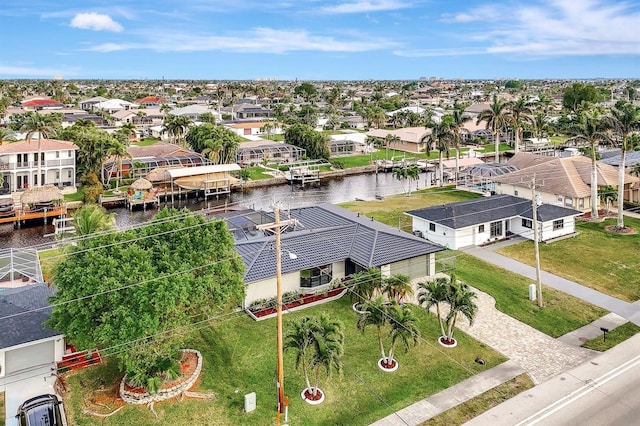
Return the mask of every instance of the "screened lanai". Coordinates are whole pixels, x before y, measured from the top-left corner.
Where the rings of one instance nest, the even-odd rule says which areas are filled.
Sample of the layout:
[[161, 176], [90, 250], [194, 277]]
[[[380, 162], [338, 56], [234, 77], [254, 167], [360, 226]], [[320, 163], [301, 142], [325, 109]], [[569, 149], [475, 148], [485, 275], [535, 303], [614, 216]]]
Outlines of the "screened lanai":
[[472, 191], [484, 193], [495, 193], [495, 185], [493, 178], [518, 170], [517, 167], [503, 163], [484, 163], [474, 165], [468, 168], [459, 174], [459, 180], [458, 185]]
[[271, 163], [290, 162], [294, 162], [299, 160], [306, 155], [306, 150], [296, 146], [280, 142], [262, 141], [252, 141], [241, 143], [236, 152], [236, 163], [240, 165], [261, 164], [265, 159]]
[[[123, 176], [130, 174], [131, 178], [145, 177], [149, 171], [159, 168], [190, 167], [212, 165], [213, 163], [204, 157], [196, 153], [191, 154], [186, 154], [166, 156], [129, 159], [130, 158], [122, 158], [122, 168], [121, 172]], [[118, 170], [118, 163], [117, 159], [112, 159], [105, 164], [103, 173], [110, 178], [117, 178]]]

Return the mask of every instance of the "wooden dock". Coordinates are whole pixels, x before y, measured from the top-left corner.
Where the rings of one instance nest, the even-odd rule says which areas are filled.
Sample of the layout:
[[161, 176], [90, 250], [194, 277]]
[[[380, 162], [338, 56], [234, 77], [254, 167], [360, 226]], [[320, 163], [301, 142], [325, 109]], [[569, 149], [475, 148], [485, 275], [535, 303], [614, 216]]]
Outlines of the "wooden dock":
[[67, 207], [64, 205], [50, 209], [44, 209], [41, 211], [19, 210], [14, 210], [13, 215], [11, 214], [0, 216], [0, 224], [9, 223], [14, 223], [14, 228], [18, 228], [28, 220], [42, 220], [45, 224], [48, 218], [57, 218], [66, 216], [67, 212]]

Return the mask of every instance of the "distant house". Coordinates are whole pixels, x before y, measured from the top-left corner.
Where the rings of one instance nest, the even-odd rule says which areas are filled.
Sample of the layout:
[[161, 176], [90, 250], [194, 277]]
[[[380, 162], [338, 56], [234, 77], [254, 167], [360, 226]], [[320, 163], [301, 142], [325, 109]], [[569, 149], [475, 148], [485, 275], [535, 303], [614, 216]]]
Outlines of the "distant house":
[[75, 186], [76, 166], [76, 152], [79, 148], [73, 142], [49, 139], [43, 139], [39, 142], [35, 139], [30, 142], [24, 141], [0, 145], [0, 174], [3, 186], [7, 185], [10, 192], [21, 190], [37, 184], [39, 180], [37, 176], [38, 164], [38, 145], [40, 145], [40, 166], [41, 174], [40, 185], [53, 184], [59, 186]]
[[379, 129], [371, 130], [365, 134], [368, 136], [377, 138], [384, 141], [388, 135], [397, 136], [398, 140], [383, 145], [391, 149], [413, 153], [421, 153], [426, 151], [427, 143], [422, 140], [430, 134], [430, 130], [423, 127], [412, 127], [410, 128], [403, 128], [392, 130]]
[[[325, 204], [316, 206], [292, 209], [283, 214], [297, 220], [298, 224], [285, 230], [281, 237], [283, 250], [296, 256], [282, 256], [282, 281], [283, 291], [305, 293], [328, 289], [331, 282], [369, 268], [378, 268], [384, 278], [401, 273], [413, 279], [435, 275], [435, 253], [442, 251], [443, 247], [334, 205]], [[244, 280], [247, 286], [247, 293], [244, 304], [246, 308], [255, 300], [275, 296], [275, 255], [273, 234], [258, 230], [256, 225], [273, 222], [274, 218], [272, 213], [247, 210], [223, 214], [222, 218], [226, 219], [230, 230], [235, 235], [235, 247], [245, 263]]]
[[241, 136], [247, 136], [266, 135], [267, 133], [264, 129], [265, 124], [269, 124], [271, 126], [269, 130], [270, 135], [276, 134], [280, 134], [283, 132], [282, 128], [280, 124], [274, 122], [256, 121], [247, 121], [245, 122], [241, 122], [225, 123], [224, 126], [228, 128], [238, 135]]
[[54, 109], [62, 109], [66, 106], [57, 100], [45, 98], [37, 98], [23, 101], [22, 106], [25, 110], [29, 111], [36, 111]]
[[269, 118], [272, 114], [272, 110], [264, 107], [258, 104], [243, 103], [234, 105], [233, 112], [235, 116], [234, 118], [241, 119], [248, 119], [261, 117], [265, 118]]
[[349, 155], [365, 154], [372, 152], [373, 148], [372, 144], [367, 144], [367, 136], [362, 133], [353, 131], [348, 133], [334, 134], [329, 136], [329, 150], [331, 154], [331, 157]]
[[193, 122], [200, 121], [200, 116], [205, 113], [209, 113], [213, 115], [217, 122], [221, 121], [221, 117], [217, 110], [211, 108], [207, 105], [202, 105], [195, 104], [173, 109], [169, 113], [170, 115], [179, 116], [183, 116], [187, 117], [193, 121]]
[[99, 102], [93, 105], [93, 110], [98, 111], [102, 110], [112, 114], [117, 111], [126, 110], [134, 108], [138, 105], [124, 100], [118, 99], [110, 99], [105, 101]]
[[156, 96], [148, 96], [143, 98], [135, 100], [134, 102], [135, 104], [149, 108], [150, 107], [154, 107], [158, 108], [164, 104], [168, 101], [164, 98]]
[[80, 108], [86, 111], [93, 111], [96, 104], [98, 104], [102, 102], [108, 101], [108, 99], [104, 97], [100, 96], [96, 96], [98, 97], [87, 98], [89, 99], [81, 100], [79, 103]]
[[[409, 211], [405, 213], [412, 218], [412, 231], [428, 240], [454, 250], [469, 246], [477, 246], [507, 238], [512, 235], [518, 235], [533, 240], [533, 210], [532, 201], [523, 198], [506, 195], [496, 195], [481, 198]], [[539, 241], [546, 241], [565, 236], [575, 234], [575, 217], [583, 213], [576, 210], [548, 204], [543, 204], [537, 207], [537, 218], [539, 234]]]
[[253, 141], [241, 142], [236, 151], [236, 162], [240, 165], [252, 165], [259, 164], [265, 161], [272, 163], [281, 163], [296, 162], [305, 156], [306, 150], [297, 146], [281, 142], [260, 139]]

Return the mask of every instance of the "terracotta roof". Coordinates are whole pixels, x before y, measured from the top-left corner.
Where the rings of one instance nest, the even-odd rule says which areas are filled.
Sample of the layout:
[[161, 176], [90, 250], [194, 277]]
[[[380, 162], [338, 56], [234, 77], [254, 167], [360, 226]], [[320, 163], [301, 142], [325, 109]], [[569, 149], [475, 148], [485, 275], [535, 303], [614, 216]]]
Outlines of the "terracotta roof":
[[160, 97], [154, 96], [149, 96], [142, 98], [135, 101], [133, 102], [137, 104], [150, 103], [165, 103], [168, 101], [165, 99]]
[[[7, 143], [0, 145], [0, 154], [25, 153], [38, 152], [38, 139], [32, 139], [31, 142], [24, 141], [9, 143]], [[72, 142], [52, 139], [42, 139], [40, 142], [40, 150], [43, 151], [76, 150], [80, 148]]]
[[264, 126], [266, 122], [249, 122], [245, 123], [238, 123], [228, 124], [225, 126], [232, 128], [240, 129], [251, 128], [260, 128]]
[[190, 154], [194, 152], [181, 148], [179, 145], [160, 142], [150, 146], [139, 146], [133, 145], [128, 147], [128, 151], [131, 155], [133, 159], [139, 158], [160, 157], [176, 155]]
[[63, 106], [64, 105], [60, 102], [52, 99], [35, 99], [27, 101], [26, 101], [22, 103], [23, 106], [28, 107], [44, 106], [49, 105]]

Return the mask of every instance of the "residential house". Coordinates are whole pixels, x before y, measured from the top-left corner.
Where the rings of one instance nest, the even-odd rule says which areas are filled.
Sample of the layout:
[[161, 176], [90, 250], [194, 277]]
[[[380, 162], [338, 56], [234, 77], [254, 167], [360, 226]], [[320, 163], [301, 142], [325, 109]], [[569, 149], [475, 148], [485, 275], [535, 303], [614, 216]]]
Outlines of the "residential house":
[[94, 111], [95, 109], [95, 105], [109, 100], [107, 98], [100, 96], [96, 96], [98, 97], [93, 97], [88, 99], [82, 100], [79, 103], [80, 108], [86, 111]]
[[[519, 152], [508, 161], [506, 165], [515, 165], [519, 170], [493, 178], [496, 194], [506, 194], [532, 199], [532, 192], [530, 186], [534, 177], [537, 189], [536, 193], [543, 203], [563, 206], [586, 212], [591, 210], [591, 172], [592, 168], [591, 159], [580, 155], [561, 158], [544, 156], [523, 152]], [[617, 168], [597, 161], [597, 181], [598, 187], [612, 186], [617, 188], [618, 182], [618, 173]], [[625, 200], [638, 200], [640, 178], [626, 174], [625, 179]]]
[[[283, 251], [292, 255], [282, 257], [282, 292], [309, 293], [328, 289], [332, 282], [369, 268], [379, 268], [384, 278], [401, 273], [415, 279], [434, 275], [436, 271], [435, 253], [442, 251], [443, 247], [378, 222], [372, 219], [331, 204], [291, 209], [280, 214], [296, 220], [296, 224], [284, 230], [281, 235], [281, 246]], [[275, 296], [275, 238], [273, 234], [256, 229], [258, 225], [274, 222], [273, 213], [246, 210], [222, 214], [235, 238], [235, 247], [245, 263], [244, 281], [247, 287], [247, 294], [244, 303], [245, 308], [256, 300]]]
[[403, 128], [392, 130], [379, 129], [371, 130], [365, 135], [383, 140], [389, 135], [397, 136], [398, 140], [387, 144], [386, 141], [384, 146], [395, 150], [413, 153], [418, 153], [425, 152], [427, 145], [428, 144], [422, 140], [430, 134], [430, 130], [423, 127], [413, 127], [409, 128]]
[[283, 130], [281, 124], [273, 122], [257, 121], [248, 121], [244, 122], [239, 122], [225, 123], [224, 126], [228, 128], [238, 135], [243, 137], [250, 136], [266, 135], [265, 124], [269, 124], [270, 125], [268, 133], [271, 135], [274, 134], [282, 134]]
[[133, 103], [124, 100], [118, 99], [110, 99], [105, 101], [100, 102], [93, 105], [93, 111], [105, 111], [111, 114], [115, 113], [117, 111], [132, 109], [138, 106]]
[[21, 103], [23, 108], [28, 111], [37, 111], [55, 109], [64, 109], [64, 104], [58, 101], [53, 99], [43, 98], [34, 98], [32, 99], [26, 100]]
[[363, 133], [353, 131], [345, 133], [329, 135], [329, 149], [332, 157], [350, 155], [367, 154], [373, 152], [373, 144], [367, 143], [367, 136]]
[[156, 96], [146, 96], [146, 97], [139, 99], [135, 100], [134, 102], [135, 104], [149, 108], [158, 108], [167, 103], [167, 100], [164, 98]]
[[[428, 240], [454, 250], [470, 246], [476, 246], [518, 235], [533, 241], [533, 206], [531, 200], [509, 195], [496, 195], [409, 211], [405, 213], [412, 218], [412, 231]], [[581, 215], [581, 211], [548, 204], [543, 204], [537, 207], [537, 216], [539, 241], [547, 241], [575, 234], [575, 217]]]
[[234, 118], [241, 119], [252, 119], [261, 117], [266, 118], [270, 118], [272, 114], [272, 110], [264, 107], [258, 104], [242, 103], [233, 106], [233, 112]]
[[170, 115], [179, 116], [183, 116], [188, 117], [191, 121], [195, 122], [200, 121], [200, 116], [205, 113], [209, 113], [213, 115], [217, 122], [221, 121], [221, 116], [216, 109], [212, 109], [207, 105], [201, 105], [195, 104], [173, 109], [169, 113]]
[[41, 175], [40, 184], [53, 184], [61, 187], [76, 186], [76, 152], [79, 148], [73, 142], [49, 139], [38, 140], [34, 139], [29, 142], [24, 141], [0, 145], [0, 169], [3, 185], [7, 185], [10, 192], [21, 190], [40, 183], [37, 177], [38, 163], [38, 151], [40, 151], [40, 165]]
[[254, 141], [241, 142], [236, 151], [236, 162], [240, 165], [251, 165], [260, 164], [266, 161], [270, 163], [278, 163], [283, 162], [285, 163], [298, 161], [306, 155], [306, 150], [297, 146], [281, 142], [266, 140], [263, 139], [253, 140]]

